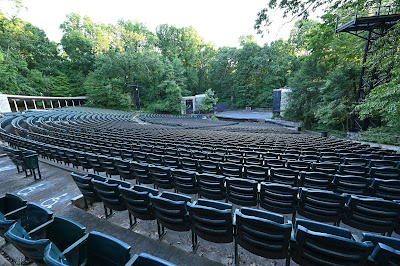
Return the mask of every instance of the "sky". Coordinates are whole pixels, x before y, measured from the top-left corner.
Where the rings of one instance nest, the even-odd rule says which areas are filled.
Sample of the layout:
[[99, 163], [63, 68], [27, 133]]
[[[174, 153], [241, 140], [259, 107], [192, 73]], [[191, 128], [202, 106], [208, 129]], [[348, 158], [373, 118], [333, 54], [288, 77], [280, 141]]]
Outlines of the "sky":
[[[82, 16], [88, 15], [95, 22], [114, 24], [121, 18], [136, 20], [146, 25], [151, 31], [155, 32], [156, 27], [161, 24], [167, 24], [182, 27], [193, 26], [206, 41], [214, 44], [218, 47], [226, 46], [239, 47], [239, 37], [243, 35], [254, 35], [259, 46], [281, 38], [287, 39], [295, 22], [284, 24], [290, 19], [283, 19], [280, 11], [273, 13], [275, 18], [269, 34], [265, 33], [263, 38], [257, 34], [253, 27], [259, 11], [266, 7], [268, 0], [204, 0], [200, 1], [180, 0], [114, 0], [110, 1], [96, 0], [23, 0], [23, 4], [28, 8], [19, 13], [18, 17], [45, 31], [51, 41], [60, 42], [62, 35], [59, 25], [66, 20], [66, 15], [75, 12]], [[5, 14], [12, 15], [14, 11], [10, 8], [11, 4], [9, 0], [0, 0], [0, 8]]]

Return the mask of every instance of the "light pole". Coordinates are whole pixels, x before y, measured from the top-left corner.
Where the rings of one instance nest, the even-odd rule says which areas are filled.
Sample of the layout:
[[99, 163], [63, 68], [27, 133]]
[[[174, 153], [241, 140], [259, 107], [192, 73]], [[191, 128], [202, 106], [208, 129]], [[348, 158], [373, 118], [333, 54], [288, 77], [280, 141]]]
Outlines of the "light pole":
[[140, 101], [139, 90], [140, 86], [139, 86], [136, 81], [135, 84], [129, 84], [128, 87], [132, 88], [133, 99], [135, 103], [136, 109], [136, 110], [140, 110], [141, 106], [140, 108]]

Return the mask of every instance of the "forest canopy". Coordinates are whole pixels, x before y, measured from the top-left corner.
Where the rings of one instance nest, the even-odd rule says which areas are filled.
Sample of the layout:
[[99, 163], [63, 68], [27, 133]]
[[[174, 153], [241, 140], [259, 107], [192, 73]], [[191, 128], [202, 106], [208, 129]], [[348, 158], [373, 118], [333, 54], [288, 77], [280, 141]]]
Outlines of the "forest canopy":
[[[166, 24], [159, 25], [153, 33], [141, 21], [120, 19], [115, 25], [92, 21], [90, 17], [70, 13], [60, 27], [63, 33], [60, 43], [50, 41], [43, 30], [15, 16], [7, 16], [0, 11], [0, 88], [2, 93], [13, 94], [56, 96], [89, 96], [88, 106], [129, 110], [134, 109], [135, 95], [132, 88], [139, 86], [140, 102], [146, 111], [161, 113], [180, 113], [182, 96], [199, 94], [211, 89], [215, 92], [219, 103], [225, 103], [231, 108], [272, 108], [273, 89], [287, 86], [292, 89], [289, 105], [284, 114], [285, 118], [302, 122], [305, 127], [321, 127], [344, 131], [349, 129], [354, 112], [360, 113], [362, 118], [374, 116], [380, 118], [383, 126], [399, 127], [400, 94], [399, 85], [399, 26], [394, 27], [386, 37], [382, 39], [381, 50], [370, 59], [379, 62], [390, 70], [389, 82], [379, 86], [359, 105], [356, 100], [365, 45], [364, 39], [345, 33], [334, 35], [336, 15], [354, 14], [355, 10], [368, 12], [377, 5], [377, 1], [365, 0], [290, 0], [284, 1], [270, 0], [265, 8], [258, 15], [254, 28], [263, 33], [270, 22], [268, 14], [272, 9], [281, 8], [286, 16], [295, 16], [299, 18], [291, 32], [289, 40], [276, 40], [261, 46], [256, 43], [253, 36], [241, 36], [238, 47], [216, 47], [203, 39], [193, 27], [178, 27]], [[323, 14], [319, 21], [310, 20], [309, 13], [318, 8], [323, 8]], [[383, 5], [397, 6], [398, 1], [381, 1]]]

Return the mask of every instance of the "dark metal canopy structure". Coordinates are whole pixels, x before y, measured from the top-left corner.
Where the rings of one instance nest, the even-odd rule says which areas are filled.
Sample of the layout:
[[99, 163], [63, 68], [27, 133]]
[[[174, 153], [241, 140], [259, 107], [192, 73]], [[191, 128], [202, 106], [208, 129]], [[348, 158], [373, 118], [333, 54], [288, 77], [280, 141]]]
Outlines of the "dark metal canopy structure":
[[[356, 11], [353, 19], [346, 21], [350, 17], [346, 17], [340, 20], [338, 16], [336, 23], [335, 32], [336, 33], [346, 32], [366, 40], [366, 45], [363, 60], [363, 66], [361, 72], [358, 92], [357, 93], [357, 101], [358, 103], [362, 102], [371, 91], [377, 86], [390, 80], [390, 69], [377, 69], [377, 66], [371, 67], [367, 67], [366, 64], [369, 56], [377, 52], [380, 48], [377, 42], [381, 37], [385, 36], [388, 31], [400, 20], [400, 13], [398, 7], [386, 6], [382, 7], [379, 3], [379, 6], [372, 10], [368, 10], [361, 14]], [[378, 120], [368, 119], [361, 121], [356, 114], [354, 116], [351, 131], [365, 130], [371, 125], [376, 127]]]

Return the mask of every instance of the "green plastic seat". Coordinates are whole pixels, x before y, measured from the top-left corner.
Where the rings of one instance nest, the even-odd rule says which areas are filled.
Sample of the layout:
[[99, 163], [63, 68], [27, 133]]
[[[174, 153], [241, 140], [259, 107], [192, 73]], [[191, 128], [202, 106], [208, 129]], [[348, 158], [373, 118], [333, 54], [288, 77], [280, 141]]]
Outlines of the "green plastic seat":
[[127, 264], [130, 260], [130, 254], [131, 246], [113, 237], [96, 231], [93, 231], [87, 234], [65, 250], [61, 252], [54, 243], [50, 243], [45, 249], [44, 254], [44, 262], [48, 265], [54, 266], [75, 265], [100, 266], [110, 266], [131, 265], [133, 264]]
[[43, 262], [44, 251], [47, 245], [52, 241], [59, 249], [64, 250], [77, 241], [85, 235], [85, 227], [74, 221], [61, 217], [55, 217], [55, 218], [30, 231], [29, 233], [18, 223], [13, 224], [5, 234], [5, 238], [17, 248], [27, 258], [39, 265], [45, 265], [44, 260]]

